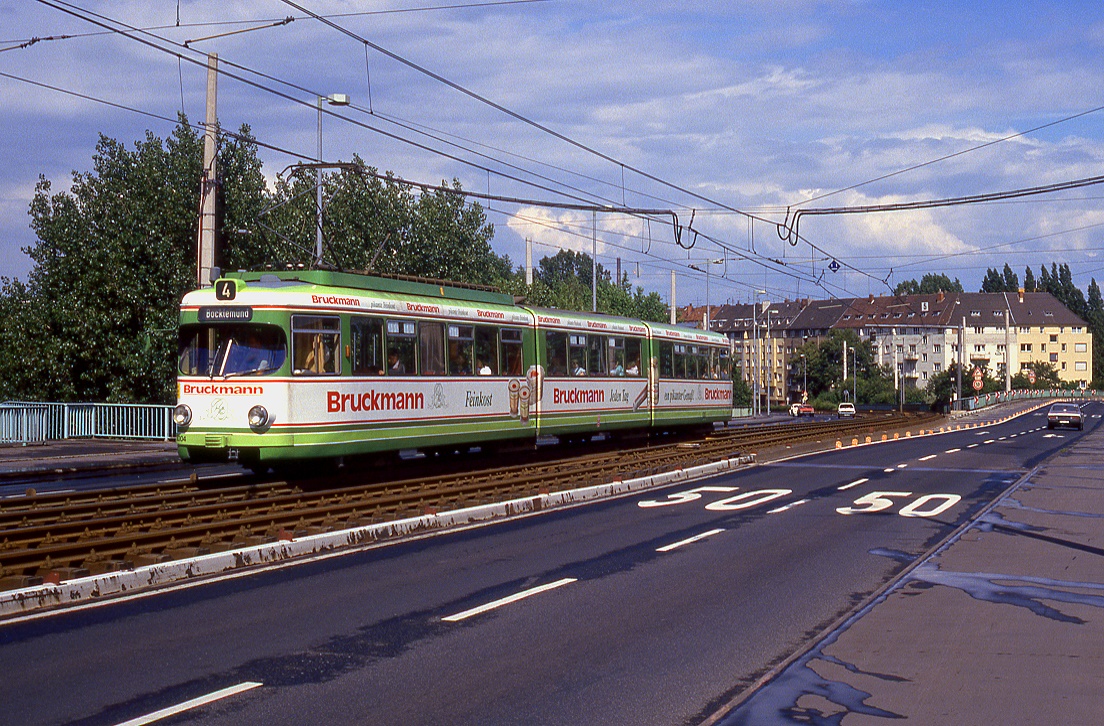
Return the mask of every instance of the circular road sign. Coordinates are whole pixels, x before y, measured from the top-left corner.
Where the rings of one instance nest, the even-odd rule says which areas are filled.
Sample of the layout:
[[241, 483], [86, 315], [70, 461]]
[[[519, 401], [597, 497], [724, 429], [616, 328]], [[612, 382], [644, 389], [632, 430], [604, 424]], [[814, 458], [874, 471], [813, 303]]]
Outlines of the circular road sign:
[[981, 391], [984, 386], [984, 381], [980, 379], [976, 379], [972, 381], [972, 387], [977, 391]]

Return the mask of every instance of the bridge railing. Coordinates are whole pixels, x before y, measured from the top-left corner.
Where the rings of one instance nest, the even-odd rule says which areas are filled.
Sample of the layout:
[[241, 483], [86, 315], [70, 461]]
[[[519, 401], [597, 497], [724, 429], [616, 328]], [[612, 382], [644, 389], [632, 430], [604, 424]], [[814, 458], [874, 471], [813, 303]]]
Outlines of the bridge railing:
[[1023, 400], [1042, 399], [1070, 399], [1075, 400], [1100, 398], [1101, 392], [1095, 389], [1080, 390], [1054, 389], [1026, 389], [1007, 392], [995, 392], [966, 397], [955, 403], [955, 409], [961, 411], [970, 411], [977, 410], [1000, 403]]
[[81, 438], [107, 438], [149, 440], [173, 440], [176, 435], [176, 426], [172, 419], [173, 406], [153, 404], [125, 404], [29, 402], [16, 401], [0, 404], [0, 442], [36, 443], [45, 441]]

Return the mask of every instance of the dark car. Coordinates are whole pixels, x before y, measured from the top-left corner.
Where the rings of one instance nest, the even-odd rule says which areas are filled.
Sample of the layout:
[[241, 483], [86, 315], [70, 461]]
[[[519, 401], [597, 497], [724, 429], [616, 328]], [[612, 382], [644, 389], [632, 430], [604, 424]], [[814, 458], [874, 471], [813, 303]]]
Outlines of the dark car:
[[1084, 421], [1080, 408], [1077, 404], [1067, 403], [1057, 403], [1052, 405], [1047, 414], [1047, 425], [1048, 429], [1053, 429], [1061, 427], [1071, 427], [1082, 431], [1084, 427]]

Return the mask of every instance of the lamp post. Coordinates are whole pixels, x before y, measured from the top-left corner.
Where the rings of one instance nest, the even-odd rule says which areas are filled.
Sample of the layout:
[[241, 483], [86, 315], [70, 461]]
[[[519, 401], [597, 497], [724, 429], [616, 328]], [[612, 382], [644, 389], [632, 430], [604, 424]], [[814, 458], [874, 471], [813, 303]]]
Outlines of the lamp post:
[[805, 353], [800, 355], [803, 365], [803, 382], [802, 399], [801, 403], [807, 403], [807, 357]]
[[857, 379], [858, 375], [857, 356], [857, 346], [853, 346], [852, 349], [854, 361], [853, 374], [854, 372], [854, 380], [853, 387], [854, 393], [852, 401], [857, 406]]
[[[317, 100], [318, 106], [317, 157], [317, 162], [321, 165], [323, 159], [322, 154], [322, 140], [323, 102], [336, 106], [348, 106], [350, 102], [348, 95], [336, 93], [328, 96], [319, 96]], [[320, 165], [316, 171], [316, 209], [317, 219], [315, 260], [317, 264], [322, 262], [323, 228], [322, 197], [322, 169]]]
[[764, 290], [755, 290], [755, 303], [753, 309], [753, 327], [755, 339], [755, 378], [753, 387], [754, 399], [754, 406], [753, 415], [757, 415], [761, 410], [759, 395], [761, 380], [762, 363], [761, 358], [761, 348], [759, 342], [757, 318], [759, 302], [759, 297], [768, 293]]
[[688, 265], [692, 270], [705, 273], [706, 285], [706, 308], [702, 328], [705, 330], [710, 330], [711, 309], [710, 302], [710, 266], [717, 264], [725, 264], [727, 260], [721, 259], [703, 261], [705, 265], [704, 269], [693, 264]]

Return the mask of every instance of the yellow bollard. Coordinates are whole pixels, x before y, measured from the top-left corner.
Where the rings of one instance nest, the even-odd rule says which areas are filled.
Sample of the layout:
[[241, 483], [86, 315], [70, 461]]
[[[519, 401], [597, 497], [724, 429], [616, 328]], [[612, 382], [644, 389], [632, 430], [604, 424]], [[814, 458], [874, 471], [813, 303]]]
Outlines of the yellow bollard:
[[868, 435], [868, 436], [865, 437], [865, 443], [867, 443], [868, 444], [872, 442], [872, 437]]
[[854, 446], [858, 445], [858, 440], [857, 438], [853, 438], [851, 442], [851, 445]]
[[839, 449], [842, 448], [842, 442], [839, 440], [838, 439], [835, 443], [835, 448]]

